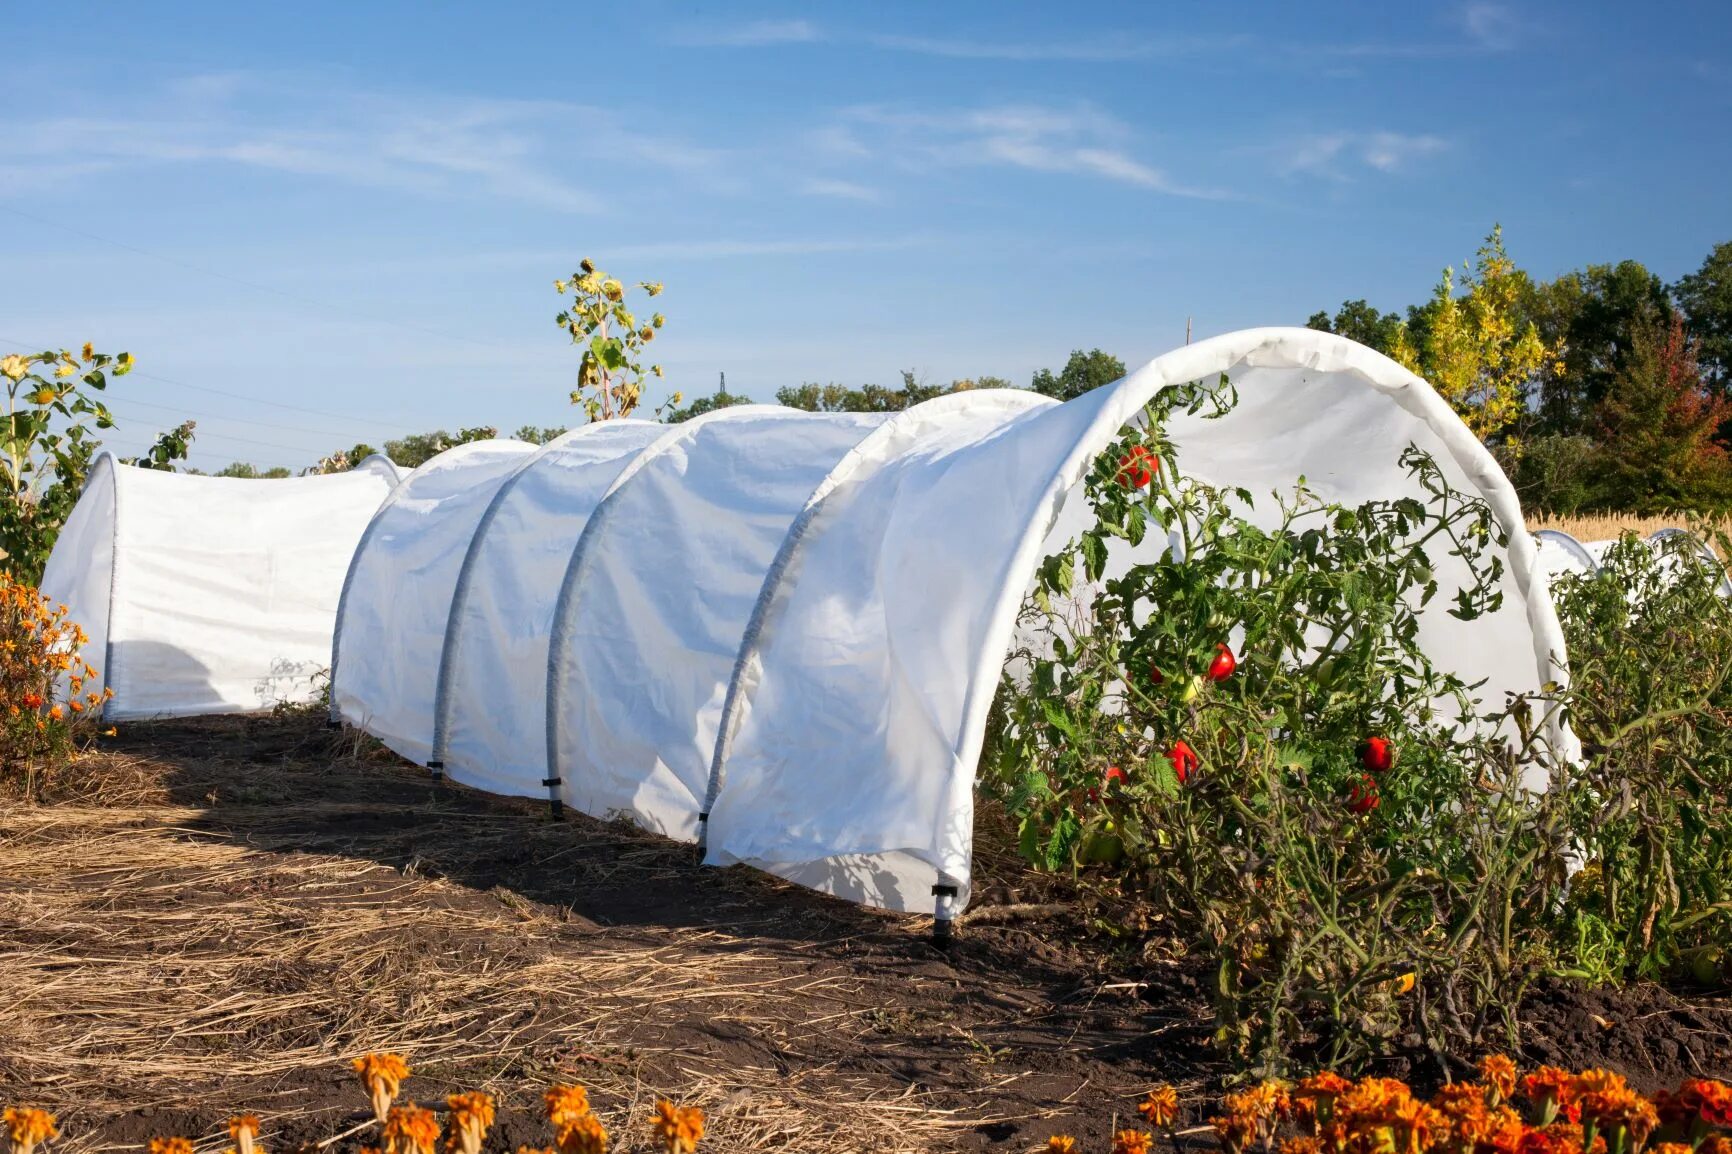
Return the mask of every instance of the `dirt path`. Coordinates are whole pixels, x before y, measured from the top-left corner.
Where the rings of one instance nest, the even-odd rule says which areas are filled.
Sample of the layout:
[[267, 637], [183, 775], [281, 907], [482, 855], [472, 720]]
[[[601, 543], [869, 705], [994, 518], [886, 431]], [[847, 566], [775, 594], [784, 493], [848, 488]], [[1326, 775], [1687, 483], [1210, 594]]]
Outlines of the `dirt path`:
[[430, 1103], [457, 1089], [489, 1089], [503, 1105], [493, 1149], [549, 1140], [534, 1111], [541, 1088], [557, 1078], [583, 1081], [628, 1150], [647, 1149], [642, 1120], [659, 1094], [703, 1105], [713, 1118], [706, 1151], [1032, 1149], [1058, 1129], [1102, 1139], [1153, 1081], [1199, 1084], [1210, 1073], [1204, 1019], [1193, 987], [1156, 990], [1097, 971], [1089, 953], [1056, 940], [1063, 923], [972, 925], [949, 952], [930, 947], [922, 920], [863, 911], [743, 870], [702, 869], [689, 849], [579, 816], [555, 825], [542, 807], [430, 782], [423, 772], [358, 750], [307, 720], [228, 719], [133, 727], [86, 766], [89, 782], [48, 805], [0, 805], [0, 1095], [47, 1104], [63, 1114], [67, 1153], [137, 1145], [152, 1135], [181, 1132], [215, 1148], [228, 1145], [222, 1122], [242, 1108], [264, 1116], [266, 1143], [281, 1150], [336, 1134], [361, 1119], [362, 1101], [345, 1060], [370, 1048], [403, 1051], [417, 1070], [405, 1094]]

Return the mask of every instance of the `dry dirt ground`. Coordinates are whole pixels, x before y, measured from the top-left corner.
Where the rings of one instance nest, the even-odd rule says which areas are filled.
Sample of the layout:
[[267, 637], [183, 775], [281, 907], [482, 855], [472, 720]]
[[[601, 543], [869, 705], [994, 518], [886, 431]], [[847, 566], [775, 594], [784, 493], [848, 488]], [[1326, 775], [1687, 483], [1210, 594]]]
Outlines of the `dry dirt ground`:
[[[979, 906], [947, 951], [929, 944], [925, 919], [860, 910], [744, 869], [703, 869], [690, 848], [577, 815], [552, 823], [542, 806], [433, 782], [422, 772], [302, 716], [131, 725], [35, 802], [0, 801], [0, 1102], [34, 1102], [61, 1114], [64, 1153], [135, 1148], [154, 1135], [183, 1134], [211, 1152], [229, 1145], [222, 1123], [241, 1109], [262, 1116], [266, 1146], [278, 1152], [321, 1143], [364, 1121], [364, 1101], [347, 1060], [371, 1049], [403, 1052], [415, 1067], [404, 1096], [435, 1104], [457, 1089], [488, 1089], [501, 1103], [490, 1150], [547, 1142], [537, 1097], [550, 1081], [582, 1081], [624, 1152], [650, 1150], [644, 1120], [658, 1095], [705, 1107], [711, 1122], [706, 1152], [1034, 1150], [1053, 1132], [1075, 1133], [1096, 1149], [1152, 1083], [1174, 1081], [1195, 1105], [1224, 1075], [1209, 1049], [1206, 1001], [1185, 965], [1146, 960], [1114, 971], [1083, 906], [1050, 880], [1030, 878], [984, 829]], [[1529, 1059], [1616, 1065], [1644, 1083], [1732, 1070], [1732, 1012], [1723, 1000], [1680, 998], [1651, 987], [1606, 999], [1553, 988], [1535, 998]], [[371, 1139], [366, 1131], [324, 1147], [336, 1154]]]

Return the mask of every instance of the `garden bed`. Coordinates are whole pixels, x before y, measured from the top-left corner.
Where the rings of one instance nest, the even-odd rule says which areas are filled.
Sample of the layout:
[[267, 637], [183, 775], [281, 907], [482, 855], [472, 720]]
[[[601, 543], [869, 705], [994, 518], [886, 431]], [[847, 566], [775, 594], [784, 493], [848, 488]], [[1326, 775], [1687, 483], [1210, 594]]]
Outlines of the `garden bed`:
[[[1099, 1146], [1153, 1083], [1178, 1084], [1192, 1123], [1228, 1072], [1211, 1050], [1207, 981], [1154, 937], [1139, 948], [1095, 934], [1088, 895], [1021, 867], [992, 812], [982, 812], [978, 903], [947, 952], [928, 944], [925, 920], [854, 908], [744, 869], [703, 869], [691, 848], [576, 815], [552, 824], [543, 806], [449, 786], [304, 716], [133, 725], [70, 769], [43, 804], [0, 801], [0, 1101], [48, 1106], [61, 1116], [64, 1152], [131, 1146], [170, 1132], [226, 1146], [226, 1119], [242, 1109], [262, 1115], [266, 1147], [281, 1151], [336, 1135], [363, 1119], [366, 1104], [346, 1060], [369, 1049], [404, 1052], [416, 1069], [404, 1096], [431, 1103], [456, 1090], [487, 1089], [501, 1100], [491, 1149], [546, 1142], [538, 1094], [556, 1079], [588, 1084], [602, 1116], [640, 1122], [660, 1094], [705, 1107], [711, 1120], [705, 1151], [1028, 1149], [1059, 1129]], [[1645, 988], [1591, 993], [1551, 984], [1530, 998], [1523, 1058], [1578, 1067], [1609, 1065], [1643, 1088], [1732, 1073], [1732, 1009], [1724, 999]], [[1434, 1081], [1440, 1072], [1423, 1062], [1391, 1071]]]

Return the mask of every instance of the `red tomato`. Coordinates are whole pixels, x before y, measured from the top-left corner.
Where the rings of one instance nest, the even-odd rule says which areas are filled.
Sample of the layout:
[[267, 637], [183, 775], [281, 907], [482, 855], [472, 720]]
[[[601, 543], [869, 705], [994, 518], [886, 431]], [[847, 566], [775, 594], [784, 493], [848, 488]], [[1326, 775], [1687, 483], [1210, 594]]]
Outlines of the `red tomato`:
[[1224, 643], [1219, 643], [1215, 656], [1208, 668], [1207, 675], [1209, 680], [1217, 682], [1222, 681], [1233, 675], [1236, 669], [1236, 659], [1230, 647]]
[[1138, 445], [1133, 447], [1118, 460], [1119, 470], [1116, 480], [1130, 488], [1139, 489], [1149, 486], [1159, 466], [1159, 458], [1146, 446]]
[[1394, 765], [1394, 748], [1388, 740], [1381, 736], [1370, 736], [1358, 746], [1359, 759], [1363, 767], [1374, 773], [1388, 772]]
[[1200, 758], [1192, 748], [1184, 740], [1176, 740], [1165, 755], [1172, 765], [1180, 785], [1186, 784], [1190, 775], [1200, 768]]
[[1380, 797], [1376, 781], [1371, 776], [1366, 775], [1350, 789], [1346, 803], [1349, 810], [1356, 814], [1363, 815], [1375, 810], [1380, 804]]
[[1153, 684], [1158, 685], [1164, 683], [1164, 676], [1159, 668], [1151, 662], [1149, 669], [1150, 678]]

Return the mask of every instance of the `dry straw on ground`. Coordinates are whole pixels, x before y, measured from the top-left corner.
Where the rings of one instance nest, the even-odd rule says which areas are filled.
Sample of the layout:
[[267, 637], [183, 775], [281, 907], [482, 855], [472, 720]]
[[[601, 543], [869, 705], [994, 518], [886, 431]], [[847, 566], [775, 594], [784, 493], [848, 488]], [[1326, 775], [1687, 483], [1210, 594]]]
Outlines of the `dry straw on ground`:
[[[639, 941], [604, 940], [524, 899], [480, 900], [449, 881], [339, 854], [252, 847], [201, 828], [202, 806], [110, 803], [119, 783], [152, 793], [150, 766], [111, 756], [94, 769], [109, 781], [109, 800], [0, 807], [0, 942], [0, 1086], [55, 1108], [63, 1120], [63, 1154], [98, 1148], [104, 1118], [156, 1110], [170, 1132], [182, 1115], [201, 1119], [215, 1141], [217, 1122], [242, 1106], [263, 1116], [267, 1138], [298, 1117], [300, 1131], [338, 1133], [356, 1107], [345, 1061], [367, 1050], [401, 1050], [440, 1087], [488, 1089], [509, 1100], [518, 1085], [578, 1077], [594, 1090], [601, 1112], [636, 1119], [668, 1091], [705, 1108], [713, 1120], [706, 1150], [813, 1149], [923, 1150], [940, 1147], [952, 1113], [841, 1078], [801, 1086], [768, 1062], [755, 1066], [657, 1046], [653, 1038], [694, 1015], [795, 1048], [811, 1033], [858, 1029], [843, 978], [786, 973], [743, 943], [641, 934]], [[459, 833], [444, 821], [427, 852], [448, 861], [453, 851], [483, 857], [524, 836], [521, 816], [467, 820]], [[377, 804], [305, 801], [274, 815], [341, 827], [370, 818]], [[327, 1102], [287, 1075], [327, 1069], [344, 1084]], [[628, 851], [618, 855], [617, 870], [651, 868]]]

